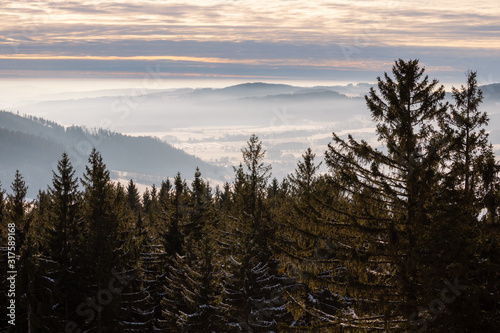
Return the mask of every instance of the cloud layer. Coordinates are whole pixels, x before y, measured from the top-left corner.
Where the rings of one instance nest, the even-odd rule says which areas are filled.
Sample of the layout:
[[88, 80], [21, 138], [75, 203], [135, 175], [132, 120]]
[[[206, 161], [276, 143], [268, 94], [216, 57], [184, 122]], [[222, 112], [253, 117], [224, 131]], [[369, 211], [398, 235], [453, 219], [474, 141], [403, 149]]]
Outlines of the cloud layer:
[[383, 1], [377, 0], [353, 1], [307, 1], [285, 0], [275, 1], [209, 0], [194, 2], [176, 1], [16, 1], [2, 1], [0, 29], [0, 75], [4, 77], [91, 75], [110, 77], [135, 76], [153, 63], [161, 64], [166, 74], [185, 75], [205, 75], [322, 79], [341, 71], [355, 71], [370, 74], [388, 69], [395, 58], [420, 58], [429, 69], [462, 79], [464, 70], [471, 68], [500, 79], [500, 65], [497, 60], [500, 49], [500, 8], [495, 0], [475, 1]]

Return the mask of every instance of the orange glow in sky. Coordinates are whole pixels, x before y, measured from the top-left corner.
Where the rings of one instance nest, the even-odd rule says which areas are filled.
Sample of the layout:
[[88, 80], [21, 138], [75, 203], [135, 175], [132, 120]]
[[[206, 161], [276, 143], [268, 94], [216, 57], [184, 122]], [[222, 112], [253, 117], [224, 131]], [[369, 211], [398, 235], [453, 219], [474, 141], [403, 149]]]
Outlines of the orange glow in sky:
[[[500, 50], [500, 7], [496, 0], [435, 1], [427, 0], [392, 1], [370, 0], [349, 1], [345, 0], [315, 1], [280, 0], [271, 2], [266, 0], [230, 0], [172, 1], [155, 0], [147, 1], [54, 1], [4, 0], [0, 9], [0, 69], [17, 71], [21, 74], [22, 69], [10, 68], [13, 63], [4, 61], [63, 60], [166, 61], [195, 63], [199, 65], [256, 66], [276, 66], [280, 68], [328, 68], [342, 70], [370, 70], [377, 71], [390, 65], [393, 60], [400, 57], [422, 57], [424, 63], [439, 68], [463, 72], [462, 63], [446, 63], [453, 52], [462, 57], [494, 59]], [[228, 67], [219, 72], [223, 75], [248, 75], [244, 70]], [[485, 61], [477, 61], [485, 66]]]

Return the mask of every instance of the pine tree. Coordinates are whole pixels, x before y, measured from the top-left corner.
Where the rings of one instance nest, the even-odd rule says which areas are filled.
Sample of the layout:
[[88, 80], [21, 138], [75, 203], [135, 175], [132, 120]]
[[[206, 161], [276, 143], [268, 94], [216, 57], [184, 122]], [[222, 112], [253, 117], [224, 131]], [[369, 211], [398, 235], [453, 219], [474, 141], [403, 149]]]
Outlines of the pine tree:
[[477, 210], [481, 200], [477, 197], [479, 194], [481, 183], [481, 175], [479, 171], [483, 162], [482, 156], [489, 153], [491, 149], [488, 144], [488, 136], [484, 127], [488, 124], [488, 117], [486, 113], [479, 110], [479, 106], [483, 101], [482, 93], [477, 84], [477, 72], [467, 72], [467, 85], [458, 89], [453, 86], [452, 90], [455, 104], [451, 106], [451, 114], [444, 126], [452, 140], [448, 158], [450, 170], [448, 174], [447, 185], [456, 192], [461, 191], [466, 201], [472, 200], [476, 201], [474, 208]]
[[186, 303], [182, 296], [182, 285], [186, 267], [183, 263], [186, 248], [185, 237], [186, 233], [189, 233], [189, 227], [190, 223], [186, 219], [188, 212], [188, 192], [186, 184], [183, 180], [179, 172], [174, 179], [174, 184], [173, 193], [169, 195], [170, 199], [166, 208], [163, 202], [163, 219], [166, 225], [166, 230], [163, 237], [165, 250], [168, 260], [166, 264], [164, 282], [164, 296], [162, 302], [162, 311], [163, 317], [162, 326], [170, 332], [177, 332], [180, 330], [178, 320], [179, 313], [186, 310]]
[[185, 211], [185, 185], [181, 177], [180, 173], [178, 173], [174, 181], [174, 191], [170, 210], [164, 212], [168, 215], [163, 217], [167, 223], [167, 229], [164, 235], [165, 243], [165, 250], [168, 255], [172, 256], [176, 253], [181, 254], [184, 241], [181, 230], [184, 219]]
[[197, 167], [195, 174], [195, 178], [192, 183], [191, 198], [191, 205], [188, 224], [184, 227], [190, 226], [185, 231], [185, 271], [182, 292], [183, 297], [186, 301], [186, 311], [180, 313], [179, 322], [183, 332], [220, 332], [225, 330], [225, 306], [221, 304], [222, 294], [222, 271], [215, 240], [217, 232], [218, 220], [216, 213], [212, 208], [211, 191], [209, 184], [201, 178], [201, 173]]
[[36, 206], [39, 235], [42, 235], [40, 240], [41, 254], [39, 258], [44, 281], [45, 288], [50, 291], [50, 297], [46, 297], [50, 302], [50, 308], [45, 315], [45, 325], [62, 331], [67, 323], [72, 319], [71, 313], [78, 305], [79, 300], [72, 299], [72, 291], [76, 288], [74, 270], [74, 260], [79, 244], [78, 239], [79, 231], [77, 218], [80, 195], [75, 174], [68, 156], [65, 152], [57, 166], [57, 173], [53, 172], [52, 187], [49, 187], [48, 193], [40, 192]]
[[16, 328], [22, 331], [29, 332], [47, 329], [47, 326], [42, 323], [42, 313], [44, 310], [44, 304], [43, 297], [48, 295], [43, 290], [44, 283], [40, 269], [38, 245], [34, 230], [29, 229], [25, 235], [25, 241], [20, 251], [19, 266], [17, 280], [18, 288], [15, 289], [18, 296], [19, 304], [16, 316], [24, 320], [16, 320]]
[[207, 197], [209, 191], [208, 186], [201, 177], [201, 173], [198, 168], [196, 168], [195, 177], [192, 183], [191, 198], [188, 223], [183, 226], [184, 232], [184, 237], [190, 237], [192, 242], [196, 242], [201, 239], [201, 231], [203, 228], [207, 219], [208, 210], [211, 203]]
[[[84, 187], [84, 202], [82, 213], [84, 225], [83, 231], [85, 242], [83, 246], [84, 250], [79, 273], [82, 278], [80, 290], [82, 291], [82, 303], [87, 298], [88, 315], [85, 322], [99, 333], [114, 327], [119, 327], [120, 299], [120, 291], [110, 295], [111, 291], [106, 292], [109, 281], [114, 281], [117, 275], [124, 276], [122, 284], [127, 284], [134, 278], [135, 268], [126, 269], [126, 234], [122, 233], [126, 229], [125, 221], [120, 219], [120, 210], [123, 206], [117, 205], [118, 195], [113, 184], [110, 179], [110, 175], [100, 153], [93, 149], [90, 155], [84, 176], [81, 181]], [[124, 191], [122, 191], [122, 203], [124, 203]], [[82, 327], [88, 326], [81, 322], [78, 323]], [[119, 290], [123, 289], [123, 285]]]
[[217, 253], [214, 241], [212, 237], [214, 230], [205, 226], [201, 234], [201, 239], [197, 242], [190, 254], [194, 260], [191, 264], [187, 259], [184, 263], [186, 269], [184, 275], [182, 295], [186, 302], [186, 307], [185, 311], [180, 313], [178, 322], [183, 332], [223, 332], [228, 330], [224, 325], [226, 321], [226, 308], [222, 301], [222, 271], [217, 257]]
[[127, 187], [127, 202], [131, 210], [135, 212], [136, 211], [140, 208], [140, 198], [139, 193], [135, 184], [131, 178], [130, 180]]
[[169, 203], [156, 198], [154, 186], [153, 186], [150, 207], [148, 214], [139, 212], [136, 225], [137, 242], [136, 246], [140, 255], [141, 285], [142, 290], [148, 295], [148, 301], [141, 305], [141, 312], [147, 319], [146, 327], [141, 327], [142, 331], [149, 330], [147, 331], [169, 332], [162, 327], [161, 322], [163, 319], [161, 304], [160, 304], [165, 294], [164, 289], [164, 284], [165, 274], [169, 266], [169, 257], [164, 250], [164, 240], [162, 236], [165, 233], [164, 226], [159, 224], [162, 214], [166, 215], [169, 210]]
[[19, 170], [16, 170], [15, 177], [11, 185], [12, 194], [7, 196], [6, 211], [6, 220], [7, 224], [15, 224], [15, 232], [16, 256], [19, 255], [19, 260], [16, 266], [18, 272], [16, 294], [18, 297], [19, 305], [16, 311], [17, 318], [25, 318], [26, 320], [22, 322], [16, 321], [18, 330], [27, 331], [31, 329], [36, 329], [38, 325], [35, 318], [38, 314], [36, 307], [38, 297], [40, 296], [39, 291], [35, 284], [38, 280], [39, 275], [37, 259], [35, 258], [38, 254], [38, 248], [36, 240], [31, 229], [32, 217], [32, 213], [26, 201], [27, 187], [25, 182]]
[[[166, 276], [165, 297], [162, 302], [164, 316], [166, 319], [165, 324], [171, 331], [180, 330], [180, 317], [182, 312], [188, 311], [187, 305], [183, 295], [183, 289], [186, 288], [186, 272], [189, 268], [188, 265], [192, 265], [197, 261], [193, 256], [193, 252], [197, 242], [201, 237], [201, 230], [205, 222], [204, 209], [206, 205], [204, 198], [205, 184], [201, 178], [201, 174], [197, 168], [195, 175], [195, 179], [192, 184], [192, 189], [188, 194], [179, 173], [174, 181], [175, 190], [172, 199], [172, 204], [173, 210], [169, 224], [168, 236], [168, 240], [167, 244], [174, 245], [178, 250], [171, 254], [169, 266]], [[174, 249], [172, 248], [166, 251], [168, 253]]]
[[123, 267], [123, 271], [127, 277], [127, 283], [121, 287], [121, 291], [117, 294], [116, 312], [114, 320], [119, 322], [110, 328], [125, 332], [148, 331], [153, 330], [154, 321], [152, 311], [151, 297], [145, 289], [144, 276], [143, 253], [145, 248], [142, 237], [136, 237], [137, 233], [135, 229], [136, 225], [136, 218], [133, 212], [129, 209], [128, 194], [124, 187], [119, 183], [114, 186], [114, 197], [113, 204], [119, 223], [119, 228], [115, 231], [116, 235], [119, 240], [118, 247], [113, 251], [118, 252], [117, 263], [117, 267]]
[[147, 215], [149, 214], [152, 201], [150, 189], [148, 188], [147, 187], [142, 196], [142, 200], [143, 204], [144, 214]]
[[20, 296], [18, 298], [19, 304], [17, 314], [20, 318], [27, 319], [17, 323], [16, 327], [23, 331], [35, 331], [47, 329], [48, 323], [44, 320], [48, 313], [50, 316], [50, 308], [44, 300], [51, 296], [47, 291], [51, 281], [46, 279], [41, 268], [40, 255], [40, 247], [44, 240], [43, 223], [48, 205], [48, 195], [43, 191], [39, 191], [39, 196], [31, 204], [30, 210], [26, 212], [27, 218], [30, 222], [29, 227], [26, 232], [24, 244], [19, 250], [20, 257], [18, 263], [18, 270], [16, 294]]
[[155, 239], [161, 236], [156, 232], [160, 229], [161, 221], [162, 207], [158, 190], [154, 183], [151, 188], [151, 201], [147, 217], [148, 224], [148, 228], [153, 232], [153, 236]]
[[167, 204], [170, 199], [170, 195], [172, 188], [169, 178], [168, 177], [166, 181], [162, 181], [159, 193], [159, 200], [160, 204], [165, 205]]
[[79, 207], [80, 193], [78, 190], [78, 180], [75, 176], [75, 172], [67, 154], [63, 152], [62, 159], [58, 162], [57, 169], [57, 173], [53, 171], [52, 187], [49, 188], [51, 202], [49, 215], [50, 215], [51, 224], [48, 231], [49, 255], [52, 259], [60, 262], [62, 272], [66, 272], [71, 265], [70, 260], [77, 244], [78, 230], [78, 225], [77, 216]]
[[[438, 169], [440, 157], [447, 146], [446, 141], [441, 139], [436, 124], [442, 123], [448, 107], [443, 102], [445, 95], [444, 86], [438, 86], [438, 80], [430, 81], [416, 60], [405, 61], [397, 60], [392, 70], [395, 80], [385, 74], [384, 80], [378, 77], [378, 93], [372, 88], [365, 98], [377, 127], [378, 140], [384, 144], [385, 151], [374, 149], [364, 141], [358, 142], [350, 136], [345, 140], [333, 134], [334, 143], [330, 144], [326, 156], [326, 162], [333, 175], [332, 182], [339, 192], [353, 203], [352, 208], [330, 207], [336, 213], [331, 223], [336, 224], [334, 243], [336, 255], [343, 263], [346, 270], [342, 282], [334, 285], [335, 289], [354, 298], [354, 312], [346, 312], [343, 321], [347, 324], [368, 328], [375, 327], [386, 330], [405, 327], [399, 322], [407, 320], [413, 311], [424, 302], [429, 302], [435, 286], [426, 283], [428, 276], [421, 270], [429, 261], [425, 240], [429, 227], [437, 222], [434, 201], [437, 195], [441, 176]], [[363, 205], [363, 209], [356, 209], [359, 204]]]
[[322, 162], [316, 165], [314, 161], [316, 155], [312, 151], [309, 147], [302, 156], [303, 160], [298, 163], [294, 175], [289, 176], [290, 183], [294, 185], [295, 192], [300, 198], [309, 199], [313, 192], [314, 186], [316, 182], [317, 174], [318, 170], [321, 166]]
[[[500, 325], [483, 315], [486, 305], [499, 300], [498, 288], [491, 288], [486, 292], [482, 286], [489, 285], [498, 278], [498, 274], [488, 274], [489, 269], [485, 259], [477, 259], [489, 255], [489, 244], [483, 250], [481, 245], [489, 243], [485, 239], [495, 238], [495, 232], [491, 230], [488, 222], [479, 218], [483, 209], [487, 211], [490, 218], [496, 214], [494, 206], [486, 204], [490, 195], [498, 190], [498, 164], [494, 161], [492, 148], [488, 141], [488, 135], [484, 128], [488, 122], [488, 115], [478, 109], [482, 101], [482, 93], [477, 84], [477, 73], [468, 71], [467, 76], [467, 83], [459, 89], [453, 88], [454, 104], [451, 108], [451, 114], [445, 127], [450, 138], [450, 146], [446, 160], [444, 190], [440, 196], [441, 206], [445, 207], [440, 217], [439, 228], [431, 228], [434, 241], [428, 243], [437, 245], [432, 258], [436, 272], [447, 266], [446, 277], [451, 280], [460, 276], [461, 284], [469, 286], [468, 290], [462, 291], [460, 297], [447, 307], [446, 311], [432, 321], [427, 320], [427, 327], [440, 330], [447, 329], [465, 329], [473, 331], [485, 331], [485, 325], [498, 328]], [[436, 277], [439, 273], [431, 272]], [[485, 231], [488, 235], [484, 239]]]
[[28, 188], [19, 170], [16, 169], [15, 178], [11, 186], [12, 194], [8, 195], [7, 210], [8, 221], [16, 224], [16, 245], [19, 249], [23, 246], [26, 235], [28, 231], [30, 222], [27, 216], [27, 205], [25, 201]]
[[228, 326], [234, 330], [241, 331], [267, 332], [276, 331], [278, 322], [286, 315], [283, 305], [282, 295], [284, 282], [277, 273], [278, 262], [273, 258], [268, 242], [273, 241], [274, 231], [270, 218], [269, 208], [265, 204], [265, 196], [269, 177], [270, 167], [263, 162], [265, 151], [257, 136], [251, 135], [246, 148], [242, 149], [244, 164], [235, 169], [236, 177], [234, 187], [232, 210], [223, 217], [225, 226], [220, 242], [226, 257], [226, 276], [224, 280], [224, 286], [225, 292], [224, 303], [228, 305], [230, 318]]
[[334, 202], [339, 205], [338, 199], [332, 189], [325, 185], [325, 178], [319, 176], [318, 172], [321, 162], [315, 165], [315, 155], [309, 147], [302, 156], [294, 173], [288, 177], [290, 186], [289, 198], [280, 204], [280, 208], [274, 212], [274, 218], [279, 224], [277, 239], [273, 244], [274, 250], [280, 257], [284, 271], [297, 281], [287, 292], [288, 307], [295, 319], [282, 327], [282, 331], [292, 331], [300, 329], [307, 331], [320, 331], [321, 326], [328, 322], [328, 318], [333, 318], [342, 306], [339, 300], [327, 289], [329, 282], [336, 279], [331, 272], [338, 272], [342, 269], [334, 255], [331, 238], [324, 237], [333, 231], [330, 225], [324, 223], [323, 208], [328, 202], [327, 198], [331, 197]]
[[201, 178], [201, 174], [197, 168], [190, 195], [190, 207], [186, 222], [183, 225], [184, 244], [183, 255], [176, 255], [173, 259], [167, 275], [166, 295], [162, 303], [164, 308], [165, 322], [171, 331], [194, 332], [219, 332], [224, 331], [225, 308], [221, 303], [222, 292], [221, 288], [222, 274], [215, 244], [216, 224], [215, 212], [210, 207], [211, 202], [207, 194], [210, 190], [207, 183]]

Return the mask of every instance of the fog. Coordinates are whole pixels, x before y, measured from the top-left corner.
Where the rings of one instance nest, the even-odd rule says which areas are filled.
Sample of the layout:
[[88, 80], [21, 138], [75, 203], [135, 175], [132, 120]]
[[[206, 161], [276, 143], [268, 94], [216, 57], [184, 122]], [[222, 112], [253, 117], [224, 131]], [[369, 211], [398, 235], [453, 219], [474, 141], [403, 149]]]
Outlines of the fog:
[[[136, 88], [125, 88], [135, 82], [124, 82], [106, 86], [104, 81], [90, 89], [89, 82], [74, 86], [68, 85], [67, 90], [61, 87], [36, 91], [28, 90], [23, 100], [16, 100], [16, 111], [49, 119], [65, 126], [76, 125], [91, 128], [103, 128], [134, 136], [153, 136], [215, 165], [228, 167], [238, 165], [241, 160], [241, 150], [252, 133], [258, 134], [267, 151], [267, 162], [272, 163], [274, 176], [280, 179], [293, 171], [303, 152], [310, 146], [321, 159], [333, 132], [343, 135], [351, 134], [358, 139], [364, 139], [374, 146], [378, 144], [372, 122], [363, 97], [372, 85], [365, 83], [337, 85], [317, 85], [313, 87], [279, 84], [250, 83], [219, 87], [225, 84], [235, 82], [184, 81], [168, 83], [171, 85], [191, 84], [190, 88], [175, 88], [171, 86], [136, 85]], [[489, 112], [491, 117], [489, 129], [494, 144], [500, 144], [499, 90], [496, 84], [487, 87], [483, 109]], [[204, 84], [215, 84], [210, 88], [203, 88]]]

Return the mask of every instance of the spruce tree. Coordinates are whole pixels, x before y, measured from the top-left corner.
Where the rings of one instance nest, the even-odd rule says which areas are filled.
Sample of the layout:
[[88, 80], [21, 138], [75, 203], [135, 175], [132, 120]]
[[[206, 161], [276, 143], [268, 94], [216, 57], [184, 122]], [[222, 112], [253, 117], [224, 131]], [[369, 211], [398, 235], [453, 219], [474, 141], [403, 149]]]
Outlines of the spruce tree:
[[279, 227], [276, 241], [272, 243], [274, 250], [281, 260], [284, 271], [296, 281], [287, 291], [287, 308], [293, 314], [294, 320], [283, 324], [281, 329], [286, 332], [299, 329], [314, 331], [321, 331], [322, 325], [327, 324], [329, 318], [334, 318], [342, 306], [338, 298], [331, 293], [328, 288], [331, 282], [338, 278], [331, 273], [341, 271], [342, 267], [334, 255], [331, 237], [324, 237], [333, 231], [329, 223], [324, 223], [323, 208], [328, 202], [328, 198], [332, 198], [338, 208], [339, 202], [334, 191], [325, 184], [325, 178], [317, 174], [321, 163], [315, 164], [315, 155], [309, 147], [302, 156], [302, 160], [298, 162], [295, 172], [288, 177], [288, 183], [284, 185], [290, 188], [289, 196], [274, 213], [274, 219], [278, 221]]
[[50, 296], [46, 292], [45, 288], [47, 284], [42, 275], [39, 259], [39, 244], [35, 234], [35, 230], [29, 229], [25, 235], [25, 242], [19, 251], [20, 253], [19, 263], [16, 292], [18, 296], [18, 305], [15, 317], [19, 318], [16, 322], [16, 329], [27, 332], [51, 329], [43, 320], [43, 315], [47, 310], [47, 305], [44, 297]]
[[[468, 71], [466, 85], [458, 89], [452, 88], [454, 103], [451, 108], [451, 113], [445, 127], [450, 143], [445, 165], [444, 188], [439, 198], [444, 208], [439, 218], [440, 222], [439, 227], [431, 229], [435, 241], [427, 243], [437, 245], [432, 254], [436, 272], [431, 274], [440, 277], [439, 270], [447, 266], [446, 279], [460, 278], [461, 284], [468, 286], [467, 290], [462, 290], [460, 297], [450, 304], [444, 312], [426, 322], [428, 328], [440, 330], [447, 329], [464, 329], [474, 331], [485, 331], [485, 326], [498, 327], [488, 316], [483, 315], [486, 305], [499, 300], [498, 288], [490, 288], [485, 292], [484, 285], [491, 285], [492, 281], [498, 278], [497, 274], [486, 273], [489, 269], [486, 263], [493, 264], [490, 268], [498, 265], [486, 259], [491, 248], [487, 239], [496, 239], [498, 235], [489, 223], [496, 212], [495, 204], [491, 205], [487, 203], [492, 193], [498, 192], [498, 164], [494, 161], [492, 148], [485, 129], [488, 122], [488, 115], [479, 109], [483, 98], [477, 83], [477, 73]], [[482, 214], [487, 218], [480, 218]]]
[[201, 232], [207, 220], [207, 216], [211, 202], [208, 198], [208, 184], [203, 181], [199, 168], [196, 168], [195, 177], [192, 183], [191, 196], [191, 200], [189, 212], [189, 221], [183, 226], [185, 238], [190, 236], [191, 242], [196, 242], [201, 239]]
[[190, 229], [184, 227], [190, 225], [189, 221], [186, 221], [186, 216], [188, 212], [188, 204], [189, 200], [187, 187], [179, 172], [175, 178], [173, 192], [170, 196], [170, 201], [168, 204], [168, 210], [164, 209], [163, 219], [165, 224], [164, 241], [164, 246], [167, 257], [164, 279], [164, 296], [162, 302], [162, 312], [163, 316], [162, 327], [172, 332], [178, 332], [180, 329], [178, 321], [180, 312], [185, 311], [186, 307], [186, 302], [182, 296], [182, 283], [186, 268], [184, 264], [184, 256], [186, 248], [185, 243], [185, 235]]
[[16, 170], [14, 181], [11, 185], [12, 194], [8, 195], [7, 206], [7, 220], [16, 225], [16, 245], [19, 249], [23, 246], [26, 235], [28, 231], [30, 222], [27, 213], [27, 204], [25, 201], [28, 188], [19, 170]]
[[167, 276], [166, 294], [162, 304], [164, 308], [165, 322], [166, 326], [170, 327], [170, 331], [195, 332], [220, 332], [225, 330], [225, 308], [221, 301], [222, 290], [221, 285], [222, 278], [221, 263], [217, 252], [215, 239], [217, 220], [215, 212], [212, 208], [208, 193], [210, 190], [206, 182], [202, 179], [199, 169], [197, 169], [190, 193], [189, 213], [183, 227], [184, 242], [182, 255], [175, 255], [171, 262]]
[[88, 298], [90, 304], [97, 304], [85, 319], [86, 325], [81, 321], [77, 323], [83, 327], [89, 327], [101, 333], [114, 327], [119, 327], [120, 293], [113, 294], [110, 298], [108, 293], [102, 298], [103, 292], [107, 287], [109, 282], [119, 274], [126, 276], [124, 280], [128, 283], [133, 278], [134, 270], [125, 270], [125, 255], [128, 249], [124, 248], [125, 240], [123, 236], [124, 222], [119, 219], [121, 206], [115, 207], [117, 195], [108, 171], [100, 153], [93, 149], [89, 157], [85, 173], [81, 181], [84, 187], [82, 213], [84, 226], [82, 231], [85, 239], [83, 256], [81, 262], [82, 285], [79, 289], [83, 292], [82, 301]]
[[26, 201], [27, 187], [23, 177], [17, 169], [11, 187], [12, 193], [7, 196], [6, 209], [6, 224], [15, 224], [15, 237], [16, 251], [15, 256], [19, 255], [19, 260], [16, 266], [18, 272], [16, 294], [19, 295], [17, 313], [18, 318], [26, 318], [23, 322], [17, 321], [19, 330], [24, 331], [38, 327], [35, 317], [37, 314], [36, 308], [37, 299], [40, 295], [35, 284], [39, 277], [38, 268], [38, 263], [35, 257], [38, 253], [38, 245], [36, 240], [31, 231], [32, 213], [28, 208], [28, 204]]
[[474, 208], [478, 210], [482, 200], [479, 198], [481, 187], [481, 164], [485, 162], [482, 157], [490, 152], [491, 148], [488, 143], [488, 137], [485, 127], [488, 123], [488, 115], [478, 109], [483, 99], [482, 93], [477, 84], [477, 72], [467, 72], [467, 86], [462, 85], [460, 89], [452, 88], [454, 103], [451, 107], [451, 115], [446, 120], [445, 128], [451, 140], [448, 159], [450, 170], [447, 175], [447, 185], [456, 192], [460, 191], [466, 201], [472, 200], [475, 201]]
[[67, 154], [63, 152], [62, 159], [58, 162], [57, 169], [57, 173], [53, 171], [52, 187], [48, 188], [51, 201], [49, 216], [52, 223], [49, 225], [48, 236], [49, 246], [48, 248], [50, 257], [61, 263], [61, 271], [66, 271], [70, 266], [70, 260], [77, 244], [78, 226], [77, 216], [79, 207], [80, 193], [78, 190], [78, 180], [75, 176], [75, 172]]
[[40, 258], [46, 280], [51, 282], [47, 289], [51, 290], [51, 311], [47, 315], [48, 326], [54, 329], [64, 330], [65, 325], [73, 318], [74, 310], [78, 305], [79, 300], [72, 298], [72, 291], [76, 288], [74, 270], [74, 260], [79, 250], [79, 233], [78, 216], [80, 197], [77, 184], [78, 180], [75, 176], [75, 172], [67, 154], [63, 153], [61, 160], [57, 163], [57, 172], [53, 171], [52, 185], [48, 190], [48, 194], [40, 193], [37, 206], [38, 220], [43, 220], [44, 236], [45, 240]]
[[135, 212], [140, 208], [140, 198], [139, 193], [135, 184], [131, 178], [130, 180], [127, 187], [127, 202], [131, 210]]
[[149, 214], [151, 205], [152, 203], [151, 193], [148, 187], [146, 189], [143, 194], [142, 197], [143, 206], [144, 214], [147, 215]]
[[284, 282], [277, 273], [278, 262], [273, 258], [269, 244], [274, 238], [274, 227], [271, 222], [269, 209], [265, 204], [265, 198], [269, 176], [270, 166], [264, 163], [265, 151], [257, 136], [251, 135], [246, 147], [242, 151], [244, 163], [235, 169], [236, 177], [235, 181], [232, 208], [223, 219], [225, 227], [222, 233], [220, 242], [226, 257], [226, 276], [224, 280], [224, 303], [228, 305], [230, 319], [227, 326], [238, 331], [272, 332], [277, 330], [278, 323], [286, 314], [283, 305], [282, 295]]
[[181, 177], [180, 173], [178, 173], [174, 181], [174, 192], [171, 201], [170, 210], [164, 210], [164, 219], [167, 224], [166, 227], [166, 231], [164, 235], [165, 245], [165, 250], [168, 255], [172, 256], [176, 253], [181, 254], [184, 241], [183, 235], [181, 229], [184, 222], [184, 218], [186, 206], [186, 196], [185, 185]]
[[160, 188], [159, 195], [159, 200], [160, 204], [165, 205], [167, 204], [170, 198], [170, 194], [172, 189], [172, 186], [169, 178], [166, 179], [168, 180], [162, 181]]
[[133, 212], [129, 209], [128, 194], [124, 187], [118, 182], [114, 187], [114, 197], [113, 204], [119, 223], [119, 227], [114, 233], [119, 240], [114, 251], [118, 253], [117, 260], [117, 267], [123, 267], [122, 270], [127, 276], [127, 283], [121, 287], [121, 291], [117, 296], [115, 320], [116, 326], [111, 328], [124, 332], [140, 330], [145, 331], [153, 330], [154, 322], [153, 316], [151, 310], [152, 306], [151, 301], [151, 297], [145, 289], [143, 255], [145, 249], [143, 237], [137, 237], [136, 226], [136, 217]]
[[[334, 143], [330, 144], [326, 153], [326, 162], [332, 174], [332, 185], [353, 204], [351, 208], [330, 207], [334, 214], [329, 222], [336, 226], [333, 241], [337, 258], [342, 261], [346, 270], [340, 283], [334, 285], [336, 291], [346, 293], [353, 298], [354, 313], [346, 311], [341, 322], [359, 327], [390, 330], [405, 327], [400, 323], [406, 321], [417, 307], [429, 302], [435, 286], [426, 283], [429, 276], [422, 269], [430, 260], [425, 241], [431, 225], [438, 222], [435, 218], [437, 209], [435, 203], [441, 177], [439, 170], [440, 157], [448, 144], [439, 136], [440, 130], [437, 126], [446, 117], [447, 105], [443, 102], [445, 95], [444, 86], [439, 86], [437, 80], [430, 81], [416, 60], [404, 61], [399, 59], [392, 68], [393, 79], [387, 74], [382, 78], [378, 78], [378, 93], [373, 87], [365, 98], [373, 119], [377, 124], [376, 130], [379, 140], [384, 146], [384, 150], [374, 149], [364, 141], [358, 142], [350, 136], [345, 141], [333, 133]], [[362, 203], [363, 209], [356, 208]]]
[[228, 330], [224, 325], [226, 321], [226, 307], [222, 302], [222, 284], [223, 272], [220, 265], [214, 240], [212, 237], [215, 229], [205, 226], [200, 234], [201, 238], [197, 241], [190, 254], [194, 259], [190, 264], [187, 259], [184, 263], [186, 269], [184, 275], [182, 295], [186, 303], [186, 308], [184, 312], [180, 312], [179, 317], [179, 325], [183, 332], [223, 332]]

